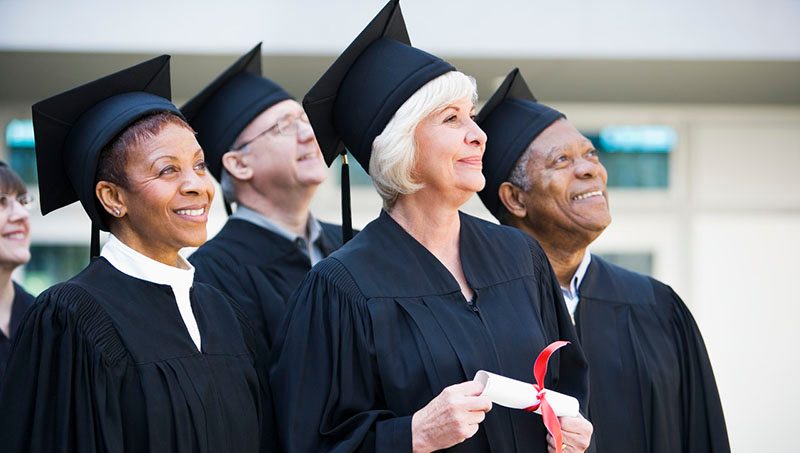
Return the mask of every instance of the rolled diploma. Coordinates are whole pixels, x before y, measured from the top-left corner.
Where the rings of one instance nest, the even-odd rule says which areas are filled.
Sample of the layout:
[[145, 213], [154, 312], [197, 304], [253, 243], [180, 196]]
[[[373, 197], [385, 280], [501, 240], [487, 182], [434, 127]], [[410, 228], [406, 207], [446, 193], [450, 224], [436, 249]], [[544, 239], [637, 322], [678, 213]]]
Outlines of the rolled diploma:
[[[492, 402], [509, 408], [524, 409], [536, 405], [539, 401], [536, 389], [531, 384], [481, 370], [476, 373], [474, 380], [482, 383], [484, 387], [482, 394], [490, 398]], [[563, 416], [576, 417], [579, 412], [579, 404], [576, 398], [546, 388], [545, 392], [547, 400], [557, 416]], [[538, 408], [535, 412], [541, 414]]]

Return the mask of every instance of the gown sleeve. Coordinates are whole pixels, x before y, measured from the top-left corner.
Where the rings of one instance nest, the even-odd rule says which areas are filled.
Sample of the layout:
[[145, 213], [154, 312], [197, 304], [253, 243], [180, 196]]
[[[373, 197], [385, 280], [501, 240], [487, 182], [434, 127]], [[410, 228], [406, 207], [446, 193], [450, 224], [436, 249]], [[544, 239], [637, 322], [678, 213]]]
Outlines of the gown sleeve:
[[365, 299], [346, 269], [338, 261], [329, 258], [320, 262], [309, 274], [293, 296], [288, 315], [276, 342], [270, 369], [270, 381], [283, 451], [288, 453], [311, 452], [411, 452], [411, 416], [399, 416], [386, 409], [375, 362], [373, 334]]
[[577, 398], [580, 404], [581, 411], [585, 416], [588, 407], [589, 387], [588, 362], [581, 348], [577, 337], [577, 333], [564, 302], [560, 286], [544, 251], [536, 241], [527, 237], [534, 265], [534, 269], [539, 279], [540, 299], [542, 303], [542, 316], [549, 342], [560, 340], [569, 341], [569, 345], [560, 349], [551, 359], [548, 375], [550, 383], [546, 384], [555, 390]]
[[665, 298], [671, 302], [673, 331], [680, 360], [681, 384], [682, 413], [684, 439], [683, 452], [701, 451], [715, 453], [729, 453], [730, 449], [726, 425], [719, 395], [709, 357], [700, 331], [692, 315], [680, 297], [670, 288], [663, 285], [655, 291], [668, 293], [656, 295], [660, 299]]
[[123, 452], [123, 430], [119, 394], [129, 357], [108, 316], [86, 292], [76, 285], [65, 284], [50, 289], [39, 297], [24, 318], [13, 347], [0, 399], [0, 449], [6, 453], [74, 453]]
[[264, 453], [279, 451], [276, 436], [275, 420], [268, 377], [268, 367], [269, 351], [264, 337], [255, 330], [250, 321], [249, 316], [243, 309], [239, 303], [226, 296], [222, 296], [231, 306], [241, 327], [243, 336], [258, 376], [261, 396], [260, 406], [261, 428], [260, 451]]
[[277, 329], [276, 320], [282, 319], [285, 304], [278, 292], [268, 280], [249, 267], [226, 261], [225, 258], [213, 256], [209, 253], [196, 253], [190, 257], [190, 261], [195, 267], [195, 280], [212, 286], [220, 290], [236, 302], [248, 319], [251, 326], [258, 335], [263, 336], [267, 348], [271, 347], [272, 336]]

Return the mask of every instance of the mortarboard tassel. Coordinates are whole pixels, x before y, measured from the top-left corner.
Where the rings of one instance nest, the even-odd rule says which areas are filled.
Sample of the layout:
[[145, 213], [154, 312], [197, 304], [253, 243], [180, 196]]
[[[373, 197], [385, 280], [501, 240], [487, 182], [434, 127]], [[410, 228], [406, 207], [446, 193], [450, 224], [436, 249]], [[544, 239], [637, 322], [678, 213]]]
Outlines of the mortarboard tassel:
[[90, 250], [90, 260], [93, 258], [98, 257], [100, 253], [99, 229], [97, 225], [92, 221], [91, 231]]
[[223, 202], [226, 212], [229, 217], [232, 215], [232, 209], [231, 204], [223, 195]]
[[346, 149], [341, 152], [342, 163], [341, 168], [341, 195], [342, 217], [342, 227], [343, 243], [347, 243], [353, 237], [351, 209], [350, 190], [349, 165], [348, 162]]

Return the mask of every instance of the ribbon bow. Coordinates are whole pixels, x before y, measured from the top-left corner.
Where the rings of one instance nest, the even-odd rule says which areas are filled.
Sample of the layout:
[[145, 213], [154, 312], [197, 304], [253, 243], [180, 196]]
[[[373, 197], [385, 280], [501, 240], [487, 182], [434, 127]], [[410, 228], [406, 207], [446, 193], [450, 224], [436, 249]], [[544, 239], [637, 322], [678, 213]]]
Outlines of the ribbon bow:
[[534, 367], [534, 375], [536, 382], [533, 386], [537, 392], [538, 402], [534, 405], [524, 409], [532, 413], [541, 407], [541, 413], [546, 429], [554, 439], [556, 447], [556, 453], [562, 453], [562, 433], [559, 420], [546, 398], [547, 389], [544, 388], [544, 379], [550, 357], [555, 351], [568, 344], [568, 341], [555, 341], [542, 350], [535, 362]]

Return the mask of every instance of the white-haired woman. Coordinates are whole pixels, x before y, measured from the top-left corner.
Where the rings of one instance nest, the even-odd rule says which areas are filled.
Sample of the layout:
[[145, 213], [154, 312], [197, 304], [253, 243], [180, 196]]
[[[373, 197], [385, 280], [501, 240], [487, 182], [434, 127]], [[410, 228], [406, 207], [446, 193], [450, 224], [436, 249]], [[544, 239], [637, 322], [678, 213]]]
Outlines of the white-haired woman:
[[[391, 1], [308, 94], [304, 102], [327, 159], [337, 152], [340, 140], [369, 172], [385, 204], [380, 216], [337, 252], [315, 266], [297, 292], [277, 342], [270, 375], [280, 441], [285, 452], [352, 451], [431, 451], [449, 448], [465, 452], [556, 451], [538, 415], [493, 406], [473, 377], [480, 368], [531, 383], [533, 360], [552, 340], [573, 340], [575, 335], [547, 259], [539, 246], [518, 231], [491, 224], [459, 212], [459, 208], [484, 185], [481, 162], [487, 136], [473, 121], [476, 98], [475, 82], [440, 59], [409, 46], [398, 4]], [[553, 360], [546, 386], [577, 397], [586, 404], [586, 363], [579, 348], [571, 345]], [[562, 451], [585, 451], [591, 435], [591, 425], [581, 417], [561, 420], [564, 433]]]

